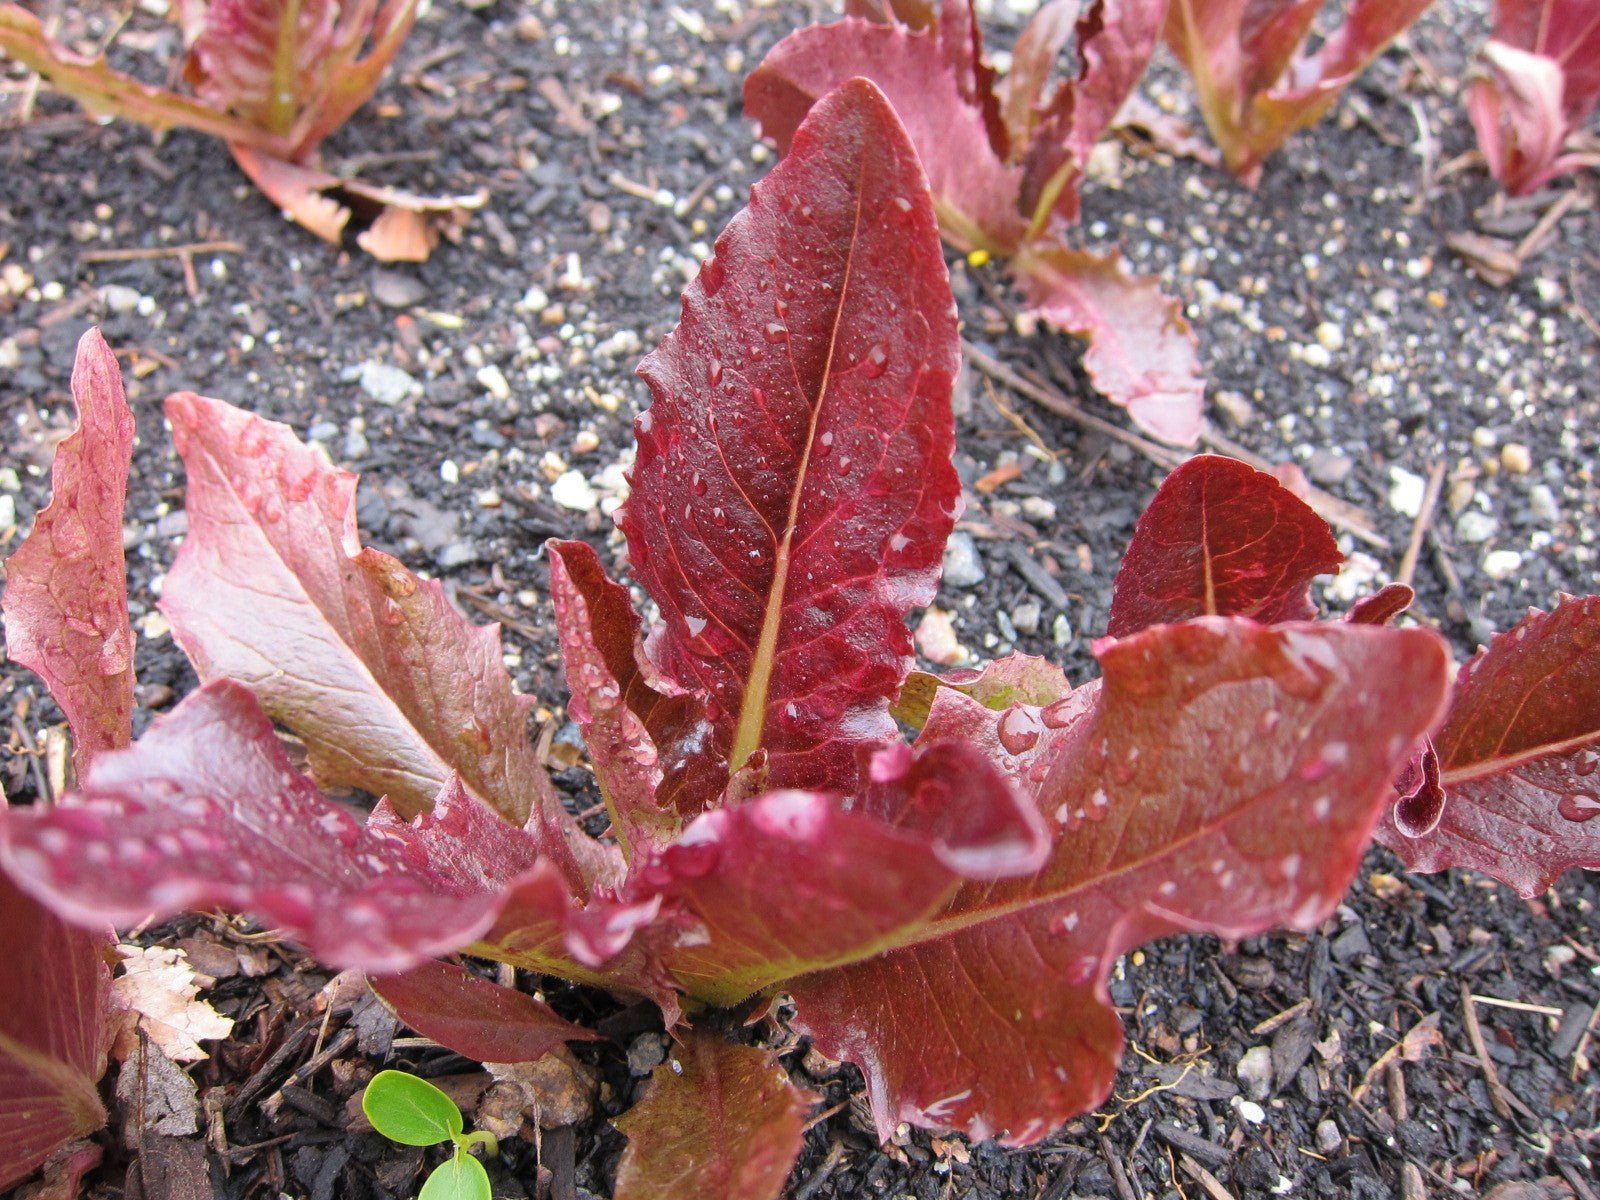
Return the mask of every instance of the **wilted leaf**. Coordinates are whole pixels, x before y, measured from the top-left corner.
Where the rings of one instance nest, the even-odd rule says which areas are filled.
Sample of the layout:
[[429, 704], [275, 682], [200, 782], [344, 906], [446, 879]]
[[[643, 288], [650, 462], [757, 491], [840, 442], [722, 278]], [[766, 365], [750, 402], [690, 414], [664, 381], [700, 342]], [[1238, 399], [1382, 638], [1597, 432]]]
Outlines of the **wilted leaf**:
[[731, 222], [685, 295], [682, 322], [640, 366], [655, 401], [636, 423], [638, 447], [628, 504], [618, 514], [635, 574], [661, 608], [664, 626], [652, 650], [673, 680], [707, 695], [716, 752], [736, 771], [760, 750], [765, 756], [768, 786], [851, 789], [857, 777], [856, 748], [897, 737], [887, 707], [912, 663], [905, 615], [934, 596], [943, 546], [959, 503], [949, 396], [958, 363], [956, 323], [934, 217], [916, 155], [881, 91], [857, 80], [820, 103], [795, 136], [788, 157], [753, 191], [750, 205]]
[[497, 1082], [480, 1101], [478, 1111], [479, 1122], [487, 1121], [486, 1105], [497, 1106], [495, 1120], [509, 1137], [525, 1119], [531, 1119], [539, 1128], [551, 1129], [578, 1124], [592, 1115], [598, 1082], [594, 1069], [583, 1063], [564, 1047], [559, 1047], [536, 1060], [512, 1063], [488, 1061], [485, 1066]]
[[877, 958], [790, 982], [799, 1024], [825, 1053], [861, 1066], [882, 1137], [901, 1120], [1024, 1144], [1105, 1099], [1124, 1039], [1104, 986], [1115, 958], [1153, 936], [1203, 930], [1236, 939], [1275, 926], [1310, 929], [1338, 902], [1357, 866], [1394, 774], [1438, 712], [1445, 692], [1447, 653], [1435, 634], [1338, 624], [1262, 627], [1240, 619], [1211, 618], [1154, 629], [1096, 647], [1106, 674], [1089, 713], [1072, 722], [1038, 797], [1058, 836], [1052, 859], [1033, 877], [965, 888], [941, 915]]
[[158, 946], [121, 945], [116, 948], [122, 959], [122, 973], [111, 982], [111, 998], [119, 1019], [115, 1054], [124, 1061], [136, 1051], [141, 1033], [174, 1062], [204, 1061], [208, 1055], [198, 1042], [229, 1037], [234, 1021], [219, 1014], [208, 1002], [200, 999], [194, 973], [181, 950]]
[[[1564, 599], [1549, 613], [1534, 611], [1511, 631], [1499, 635], [1459, 672], [1445, 724], [1434, 737], [1443, 802], [1432, 826], [1391, 813], [1377, 835], [1416, 872], [1463, 866], [1490, 874], [1530, 897], [1548, 888], [1567, 868], [1600, 866], [1600, 596]], [[1421, 836], [1406, 836], [1407, 824]]]
[[0, 961], [8, 965], [0, 973], [0, 1189], [9, 1189], [47, 1160], [62, 1145], [102, 1128], [107, 1118], [96, 1087], [107, 1061], [109, 971], [104, 956], [111, 943], [108, 936], [67, 926], [0, 874]]
[[710, 733], [704, 706], [696, 697], [663, 694], [649, 674], [653, 669], [645, 654], [638, 619], [627, 589], [609, 579], [592, 547], [586, 543], [552, 541], [547, 544], [551, 591], [571, 698], [568, 711], [581, 728], [616, 828], [632, 846], [663, 842], [678, 832], [685, 817], [692, 817], [719, 797], [727, 783], [727, 763], [703, 750]]
[[130, 741], [134, 682], [132, 633], [129, 621], [121, 522], [135, 430], [115, 357], [98, 330], [92, 328], [79, 339], [71, 386], [79, 425], [57, 448], [52, 473], [52, 502], [38, 514], [32, 533], [6, 561], [3, 599], [7, 656], [38, 673], [73, 729], [76, 768], [81, 772], [98, 752], [124, 746]]
[[1029, 243], [1013, 262], [1018, 283], [1034, 313], [1054, 326], [1089, 340], [1083, 365], [1095, 387], [1114, 403], [1125, 406], [1135, 423], [1155, 437], [1180, 445], [1191, 445], [1198, 439], [1203, 421], [1203, 388], [1194, 337], [1178, 301], [1163, 294], [1154, 278], [1129, 275], [1116, 252], [1103, 255], [1076, 249], [1054, 240]]
[[777, 1200], [803, 1142], [803, 1120], [814, 1098], [794, 1085], [769, 1052], [755, 1047], [733, 1045], [714, 1032], [692, 1032], [655, 1071], [640, 1103], [613, 1123], [629, 1138], [617, 1174], [615, 1200]]
[[1244, 616], [1265, 624], [1308, 619], [1316, 614], [1308, 591], [1314, 575], [1337, 573], [1343, 559], [1327, 523], [1272, 476], [1237, 460], [1204, 454], [1183, 463], [1168, 476], [1140, 518], [1116, 578], [1107, 634], [1119, 638], [1153, 625], [1210, 615]]
[[501, 657], [498, 626], [474, 627], [452, 607], [438, 581], [423, 580], [390, 555], [360, 545], [355, 522], [355, 476], [333, 468], [319, 449], [301, 443], [288, 427], [188, 392], [166, 401], [175, 444], [186, 465], [189, 533], [166, 580], [161, 607], [202, 680], [235, 679], [251, 688], [266, 711], [305, 740], [314, 776], [325, 787], [358, 787], [387, 798], [406, 817], [426, 809], [453, 773], [473, 794], [519, 825], [532, 813], [542, 849], [580, 895], [596, 872], [613, 873], [605, 848], [585, 837], [565, 815], [526, 733], [527, 698], [515, 695]]
[[375, 976], [369, 980], [374, 993], [410, 1028], [455, 1052], [480, 1062], [519, 1062], [536, 1060], [566, 1040], [596, 1040], [601, 1036], [561, 1018], [542, 1001], [516, 989], [497, 985], [453, 964], [428, 961], [400, 975]]

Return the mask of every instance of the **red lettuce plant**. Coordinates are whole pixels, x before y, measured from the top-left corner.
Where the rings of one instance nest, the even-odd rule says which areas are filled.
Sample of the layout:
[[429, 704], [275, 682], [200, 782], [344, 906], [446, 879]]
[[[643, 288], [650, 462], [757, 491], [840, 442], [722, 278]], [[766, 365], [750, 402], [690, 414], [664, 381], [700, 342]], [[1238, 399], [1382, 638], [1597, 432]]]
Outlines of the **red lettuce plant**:
[[[821, 97], [852, 76], [870, 77], [885, 91], [903, 118], [928, 174], [943, 235], [958, 249], [1006, 258], [1032, 314], [1089, 342], [1083, 362], [1093, 384], [1149, 434], [1179, 444], [1194, 444], [1202, 428], [1203, 392], [1192, 333], [1177, 301], [1163, 295], [1153, 279], [1129, 276], [1116, 253], [1098, 254], [1068, 245], [1062, 229], [1078, 219], [1078, 193], [1090, 153], [1141, 76], [1157, 43], [1165, 0], [1050, 0], [1017, 40], [1010, 73], [999, 79], [983, 57], [982, 38], [969, 0], [847, 0], [845, 19], [796, 31], [777, 44], [745, 83], [745, 108], [785, 152], [802, 117]], [[1080, 65], [1075, 77], [1056, 78], [1056, 61], [1069, 44], [1075, 44]]]
[[1482, 72], [1468, 85], [1467, 105], [1480, 145], [1495, 178], [1512, 194], [1527, 194], [1559, 174], [1600, 163], [1600, 153], [1567, 150], [1568, 142], [1600, 105], [1600, 8], [1588, 0], [1496, 0], [1493, 34], [1480, 53]]
[[[1096, 644], [1104, 675], [1074, 690], [1052, 665], [1017, 655], [952, 680], [913, 673], [906, 616], [933, 597], [941, 549], [959, 508], [950, 399], [959, 346], [933, 201], [914, 148], [881, 91], [856, 79], [817, 104], [685, 293], [681, 323], [641, 368], [655, 401], [639, 418], [631, 495], [620, 517], [633, 571], [662, 614], [648, 631], [587, 543], [551, 542], [551, 590], [573, 698], [615, 835], [593, 839], [567, 813], [527, 746], [524, 703], [511, 692], [492, 633], [467, 624], [432, 583], [358, 540], [353, 482], [281, 426], [192, 394], [170, 397], [166, 411], [189, 474], [190, 532], [164, 588], [163, 607], [204, 683], [130, 749], [97, 752], [63, 806], [10, 812], [0, 823], [0, 865], [31, 895], [77, 923], [130, 922], [200, 904], [238, 907], [284, 929], [334, 966], [361, 966], [404, 1019], [448, 1045], [484, 1058], [526, 1057], [585, 1034], [540, 1003], [429, 960], [455, 950], [658, 1002], [679, 1046], [620, 1124], [628, 1136], [617, 1196], [775, 1198], [798, 1149], [809, 1100], [759, 1048], [728, 1043], [706, 1010], [793, 998], [792, 1027], [863, 1071], [877, 1127], [886, 1138], [901, 1121], [1024, 1145], [1107, 1096], [1123, 1042], [1106, 984], [1119, 956], [1149, 938], [1182, 931], [1245, 937], [1275, 926], [1312, 929], [1338, 902], [1405, 769], [1444, 709], [1449, 657], [1437, 634], [1370, 621], [1306, 622], [1308, 576], [1332, 564], [1323, 529], [1271, 478], [1215, 458], [1179, 470], [1140, 525], [1113, 616], [1122, 634]], [[386, 794], [366, 820], [320, 790], [337, 784]], [[287, 759], [273, 722], [293, 730], [309, 748], [309, 776]]]
[[422, 261], [444, 233], [454, 236], [483, 197], [424, 198], [335, 176], [319, 168], [318, 147], [368, 100], [414, 25], [418, 0], [179, 0], [173, 9], [187, 48], [181, 74], [188, 92], [148, 85], [112, 69], [103, 57], [85, 58], [47, 36], [39, 19], [16, 3], [0, 3], [0, 50], [38, 73], [93, 114], [134, 119], [160, 132], [180, 126], [222, 137], [240, 168], [288, 215], [320, 237], [338, 245], [354, 212], [366, 223], [356, 242], [379, 259]]
[[1329, 110], [1341, 91], [1428, 8], [1432, 0], [1351, 0], [1338, 27], [1326, 35], [1315, 50], [1305, 48], [1318, 17], [1327, 6], [1323, 0], [1170, 0], [1163, 36], [1195, 82], [1201, 113], [1231, 172], [1252, 186], [1258, 179], [1264, 160], [1296, 132], [1318, 122]]

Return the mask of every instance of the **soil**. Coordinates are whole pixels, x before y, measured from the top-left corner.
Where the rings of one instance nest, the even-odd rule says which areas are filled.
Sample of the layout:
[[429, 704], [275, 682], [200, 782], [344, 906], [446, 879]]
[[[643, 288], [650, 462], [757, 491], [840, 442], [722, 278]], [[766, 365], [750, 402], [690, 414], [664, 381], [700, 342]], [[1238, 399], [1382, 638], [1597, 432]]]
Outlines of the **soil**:
[[[288, 423], [365, 477], [360, 513], [366, 540], [446, 579], [469, 613], [504, 623], [509, 666], [559, 727], [564, 699], [539, 550], [547, 536], [588, 537], [621, 565], [610, 520], [645, 390], [630, 369], [677, 319], [677, 294], [771, 157], [740, 114], [739, 84], [767, 47], [824, 5], [488, 2], [428, 12], [378, 99], [327, 145], [328, 160], [413, 190], [491, 193], [463, 240], [419, 267], [382, 267], [285, 224], [209, 138], [90, 123], [49, 95], [0, 141], [0, 550], [16, 544], [47, 497], [50, 448], [72, 423], [65, 388], [76, 337], [94, 321], [122, 353], [141, 434], [127, 516], [142, 725], [195, 684], [153, 606], [184, 526], [180, 473], [159, 416], [164, 394], [192, 388]], [[1252, 194], [1210, 168], [1131, 140], [1105, 154], [1085, 195], [1085, 241], [1116, 245], [1184, 298], [1198, 334], [1218, 430], [1364, 510], [1388, 548], [1344, 538], [1354, 564], [1321, 594], [1333, 612], [1397, 572], [1423, 479], [1444, 471], [1443, 499], [1420, 544], [1417, 612], [1466, 652], [1528, 607], [1596, 588], [1600, 220], [1593, 177], [1565, 181], [1523, 203], [1501, 201], [1477, 161], [1457, 91], [1483, 19], [1459, 0], [1439, 5], [1347, 94], [1327, 121], [1289, 143]], [[1594, 1197], [1600, 1111], [1592, 1030], [1600, 1003], [1599, 875], [1575, 873], [1533, 904], [1476, 876], [1411, 877], [1374, 849], [1344, 907], [1314, 936], [1269, 936], [1227, 949], [1206, 938], [1172, 939], [1129, 957], [1112, 989], [1130, 1034], [1116, 1099], [1026, 1152], [909, 1134], [880, 1149], [861, 1113], [858, 1075], [797, 1047], [787, 1061], [829, 1101], [791, 1186], [793, 1196], [933, 1198], [1480, 1194]], [[423, 1158], [352, 1126], [350, 1100], [382, 1064], [482, 1082], [473, 1063], [403, 1040], [370, 1004], [322, 993], [326, 972], [245, 923], [189, 916], [141, 936], [187, 948], [237, 1032], [190, 1072], [205, 1096], [206, 1140], [144, 1137], [142, 1195], [190, 1194], [154, 1183], [167, 1171], [219, 1196], [373, 1197], [414, 1195]], [[985, 658], [1017, 646], [1088, 678], [1121, 549], [1163, 470], [1132, 449], [964, 376], [959, 465], [968, 488], [962, 577], [939, 596], [963, 645]], [[594, 1115], [534, 1140], [510, 1139], [493, 1171], [498, 1195], [608, 1196], [622, 1139], [607, 1122], [637, 1094], [654, 1018], [594, 994], [545, 983], [558, 1008], [603, 1021], [614, 1040], [575, 1051], [603, 1082]], [[1083, 383], [1068, 338], [1014, 333], [1001, 268], [952, 264], [969, 340], [1012, 367], [1124, 425]], [[0, 781], [14, 801], [38, 794], [37, 746], [60, 718], [32, 675], [0, 667]], [[1510, 283], [1492, 287], [1445, 240], [1464, 231], [1518, 241], [1559, 202], [1561, 217]], [[110, 1133], [95, 1194], [118, 1195], [130, 1156]], [[1185, 110], [1186, 87], [1167, 65], [1148, 84], [1158, 101]], [[136, 22], [125, 47], [162, 50], [160, 25]], [[998, 4], [989, 28], [1003, 47], [1022, 18]], [[995, 406], [999, 396], [1031, 428], [1036, 444]], [[115, 262], [104, 250], [171, 251]]]

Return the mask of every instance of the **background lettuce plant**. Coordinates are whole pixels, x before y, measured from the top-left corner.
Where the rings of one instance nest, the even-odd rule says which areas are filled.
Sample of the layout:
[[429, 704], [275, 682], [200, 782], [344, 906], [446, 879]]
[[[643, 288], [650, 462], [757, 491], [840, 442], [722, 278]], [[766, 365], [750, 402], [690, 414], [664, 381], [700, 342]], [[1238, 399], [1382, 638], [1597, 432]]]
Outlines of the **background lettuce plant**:
[[[661, 612], [649, 630], [589, 544], [551, 542], [551, 587], [572, 701], [611, 815], [610, 836], [592, 837], [568, 814], [534, 753], [493, 632], [465, 622], [434, 583], [359, 541], [352, 478], [282, 426], [189, 393], [168, 398], [167, 415], [188, 475], [189, 534], [163, 588], [162, 608], [204, 683], [130, 748], [122, 710], [126, 613], [83, 617], [71, 578], [121, 588], [117, 544], [43, 517], [4, 594], [8, 630], [31, 629], [39, 667], [83, 740], [107, 737], [61, 805], [7, 812], [0, 822], [0, 866], [30, 895], [77, 924], [131, 923], [197, 906], [235, 907], [283, 929], [333, 966], [366, 968], [378, 992], [414, 1028], [467, 1055], [504, 1062], [591, 1035], [532, 998], [430, 960], [455, 950], [657, 1002], [678, 1043], [629, 1114], [617, 1196], [767, 1199], [782, 1191], [812, 1102], [763, 1049], [726, 1036], [716, 1010], [793, 1000], [792, 1026], [828, 1055], [860, 1066], [880, 1135], [905, 1122], [1024, 1146], [1107, 1096], [1124, 1040], [1106, 985], [1118, 957], [1152, 937], [1202, 930], [1230, 938], [1316, 925], [1337, 905], [1375, 829], [1427, 781], [1428, 735], [1436, 730], [1444, 816], [1397, 834], [1451, 862], [1450, 812], [1492, 811], [1549, 835], [1524, 844], [1540, 879], [1567, 863], [1600, 864], [1588, 779], [1600, 725], [1592, 601], [1563, 605], [1576, 639], [1543, 627], [1490, 650], [1450, 694], [1447, 649], [1431, 630], [1388, 627], [1407, 597], [1388, 592], [1345, 620], [1310, 621], [1309, 578], [1336, 565], [1326, 527], [1270, 476], [1208, 456], [1175, 471], [1137, 527], [1098, 654], [1103, 676], [1073, 689], [1054, 665], [1018, 654], [948, 680], [913, 672], [906, 617], [933, 597], [943, 545], [959, 509], [950, 400], [959, 344], [933, 198], [912, 142], [877, 87], [856, 79], [818, 102], [685, 293], [682, 321], [642, 366], [654, 403], [639, 416], [631, 495], [619, 516], [632, 572]], [[124, 412], [105, 345], [90, 333], [80, 349], [85, 441], [116, 437]], [[52, 510], [76, 514], [125, 462], [110, 454], [60, 472]], [[1556, 703], [1543, 703], [1539, 652], [1570, 659]], [[366, 819], [323, 794], [338, 785], [385, 796]], [[309, 774], [288, 761], [275, 722], [306, 743]], [[1480, 704], [1492, 684], [1541, 702]]]

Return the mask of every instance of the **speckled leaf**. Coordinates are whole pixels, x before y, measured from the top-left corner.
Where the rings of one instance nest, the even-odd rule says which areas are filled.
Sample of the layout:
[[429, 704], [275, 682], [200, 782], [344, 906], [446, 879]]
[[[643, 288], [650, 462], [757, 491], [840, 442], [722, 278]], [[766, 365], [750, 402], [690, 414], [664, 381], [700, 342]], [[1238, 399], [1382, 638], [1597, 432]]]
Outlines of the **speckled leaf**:
[[355, 519], [355, 476], [332, 467], [320, 449], [300, 443], [289, 428], [216, 401], [181, 392], [166, 401], [175, 444], [187, 467], [189, 533], [167, 578], [161, 606], [202, 680], [232, 678], [250, 687], [268, 714], [304, 739], [315, 778], [325, 787], [356, 787], [384, 796], [405, 816], [425, 810], [453, 773], [473, 794], [519, 825], [532, 814], [546, 851], [580, 895], [595, 873], [608, 873], [601, 846], [585, 838], [565, 816], [526, 733], [528, 699], [514, 694], [502, 660], [498, 626], [475, 627], [450, 605], [439, 582], [422, 579], [391, 556], [360, 545]]
[[480, 1062], [525, 1062], [537, 1060], [556, 1046], [571, 1040], [599, 1040], [599, 1034], [564, 1020], [540, 999], [516, 989], [498, 985], [453, 964], [428, 961], [403, 974], [372, 977], [369, 981], [372, 989], [405, 1025], [451, 1050]]
[[795, 1086], [769, 1050], [729, 1043], [714, 1031], [690, 1033], [655, 1071], [640, 1103], [613, 1123], [629, 1138], [617, 1171], [615, 1200], [777, 1200], [803, 1142], [804, 1118], [816, 1098]]
[[918, 730], [924, 725], [939, 688], [961, 691], [992, 710], [1003, 711], [1017, 702], [1041, 708], [1062, 699], [1072, 690], [1060, 667], [1044, 658], [1014, 652], [1005, 657], [988, 662], [979, 668], [964, 668], [938, 675], [916, 670], [909, 675], [892, 712], [897, 720]]
[[1138, 522], [1115, 581], [1107, 634], [1121, 638], [1153, 625], [1209, 615], [1244, 616], [1265, 624], [1312, 618], [1316, 612], [1308, 591], [1314, 575], [1337, 573], [1343, 560], [1328, 524], [1272, 476], [1237, 460], [1204, 454], [1182, 464], [1168, 476]]
[[1023, 173], [1021, 167], [1009, 165], [994, 144], [984, 106], [969, 98], [961, 72], [949, 61], [938, 27], [921, 33], [901, 24], [881, 24], [849, 18], [833, 24], [805, 27], [780, 41], [744, 83], [744, 110], [761, 124], [761, 132], [787, 154], [795, 130], [814, 104], [831, 91], [857, 76], [869, 78], [887, 95], [921, 158], [944, 235], [964, 250], [983, 248], [1000, 254], [1011, 254], [1026, 233], [1027, 222], [1018, 209]]
[[72, 376], [72, 393], [78, 416], [77, 428], [57, 447], [52, 473], [52, 502], [38, 514], [31, 534], [6, 561], [3, 597], [7, 656], [38, 673], [67, 718], [74, 737], [74, 762], [80, 773], [99, 751], [125, 746], [130, 740], [134, 682], [132, 633], [129, 622], [122, 521], [135, 430], [115, 357], [98, 330], [91, 329], [79, 341]]
[[930, 917], [954, 893], [962, 878], [991, 879], [1032, 871], [1042, 861], [1047, 842], [1037, 814], [978, 749], [959, 741], [910, 749], [901, 744], [871, 756], [862, 792], [849, 804], [811, 792], [776, 792], [701, 816], [643, 877], [671, 901], [682, 905], [703, 931], [667, 954], [670, 970], [692, 995], [726, 1006], [792, 976], [864, 957]]
[[886, 1138], [901, 1120], [1025, 1145], [1107, 1097], [1124, 1038], [1105, 986], [1115, 958], [1156, 935], [1203, 930], [1238, 939], [1276, 926], [1310, 929], [1339, 903], [1398, 770], [1443, 705], [1448, 664], [1444, 642], [1431, 632], [1339, 624], [1263, 627], [1242, 619], [1206, 618], [1097, 644], [1105, 676], [1090, 711], [1072, 723], [1040, 790], [1041, 807], [1058, 832], [1052, 859], [1033, 877], [969, 886], [911, 942], [869, 961], [790, 982], [798, 1024], [826, 1054], [856, 1062], [865, 1076], [879, 1133]]
[[1053, 239], [1029, 243], [1013, 262], [1018, 282], [1032, 309], [1042, 320], [1090, 341], [1083, 363], [1095, 387], [1113, 402], [1126, 407], [1134, 422], [1151, 435], [1174, 444], [1191, 445], [1198, 439], [1203, 421], [1203, 388], [1194, 337], [1178, 301], [1163, 294], [1154, 278], [1129, 275], [1117, 253], [1102, 255], [1075, 249]]
[[108, 1020], [110, 973], [105, 956], [111, 942], [108, 936], [64, 924], [0, 873], [0, 961], [7, 965], [0, 972], [0, 1191], [20, 1182], [64, 1144], [98, 1130], [107, 1120], [96, 1086], [105, 1067], [109, 1041]]
[[9, 811], [0, 827], [0, 862], [22, 886], [64, 917], [84, 925], [130, 924], [196, 907], [220, 906], [246, 911], [290, 932], [326, 962], [392, 973], [462, 947], [490, 931], [504, 911], [516, 909], [525, 929], [536, 906], [546, 941], [567, 945], [593, 966], [622, 947], [589, 935], [608, 918], [602, 903], [591, 912], [573, 909], [555, 870], [538, 859], [537, 839], [509, 825], [455, 785], [446, 788], [432, 813], [407, 826], [384, 803], [368, 824], [323, 796], [309, 778], [294, 771], [266, 716], [248, 689], [224, 679], [198, 689], [129, 749], [99, 755], [66, 805]]
[[1479, 870], [1514, 886], [1524, 896], [1537, 895], [1571, 867], [1600, 868], [1600, 597], [1565, 598], [1549, 613], [1534, 611], [1510, 632], [1499, 635], [1458, 673], [1447, 721], [1433, 739], [1444, 800], [1431, 828], [1409, 837], [1393, 813], [1379, 830], [1379, 839], [1402, 857], [1411, 870], [1436, 871], [1455, 866]]
[[854, 81], [821, 102], [794, 136], [789, 155], [752, 193], [685, 294], [681, 324], [640, 367], [655, 400], [638, 420], [631, 497], [619, 514], [635, 575], [662, 609], [659, 660], [675, 682], [706, 694], [717, 747], [735, 770], [763, 751], [769, 787], [853, 788], [857, 747], [897, 737], [888, 708], [913, 660], [905, 615], [934, 596], [943, 545], [959, 505], [950, 396], [958, 361], [956, 321], [932, 208], [916, 154], [883, 94], [867, 81]]
[[727, 763], [713, 751], [704, 706], [696, 697], [664, 694], [650, 677], [638, 618], [627, 589], [609, 579], [595, 551], [587, 543], [551, 541], [547, 545], [552, 597], [571, 699], [568, 710], [581, 729], [616, 829], [631, 847], [667, 841], [679, 831], [685, 817], [692, 817], [717, 800], [727, 783]]
[[1514, 194], [1527, 194], [1558, 174], [1597, 162], [1596, 154], [1561, 154], [1569, 134], [1581, 128], [1600, 103], [1600, 11], [1591, 0], [1496, 0], [1493, 36], [1480, 53], [1483, 71], [1469, 82], [1466, 102], [1483, 151], [1495, 178]]

